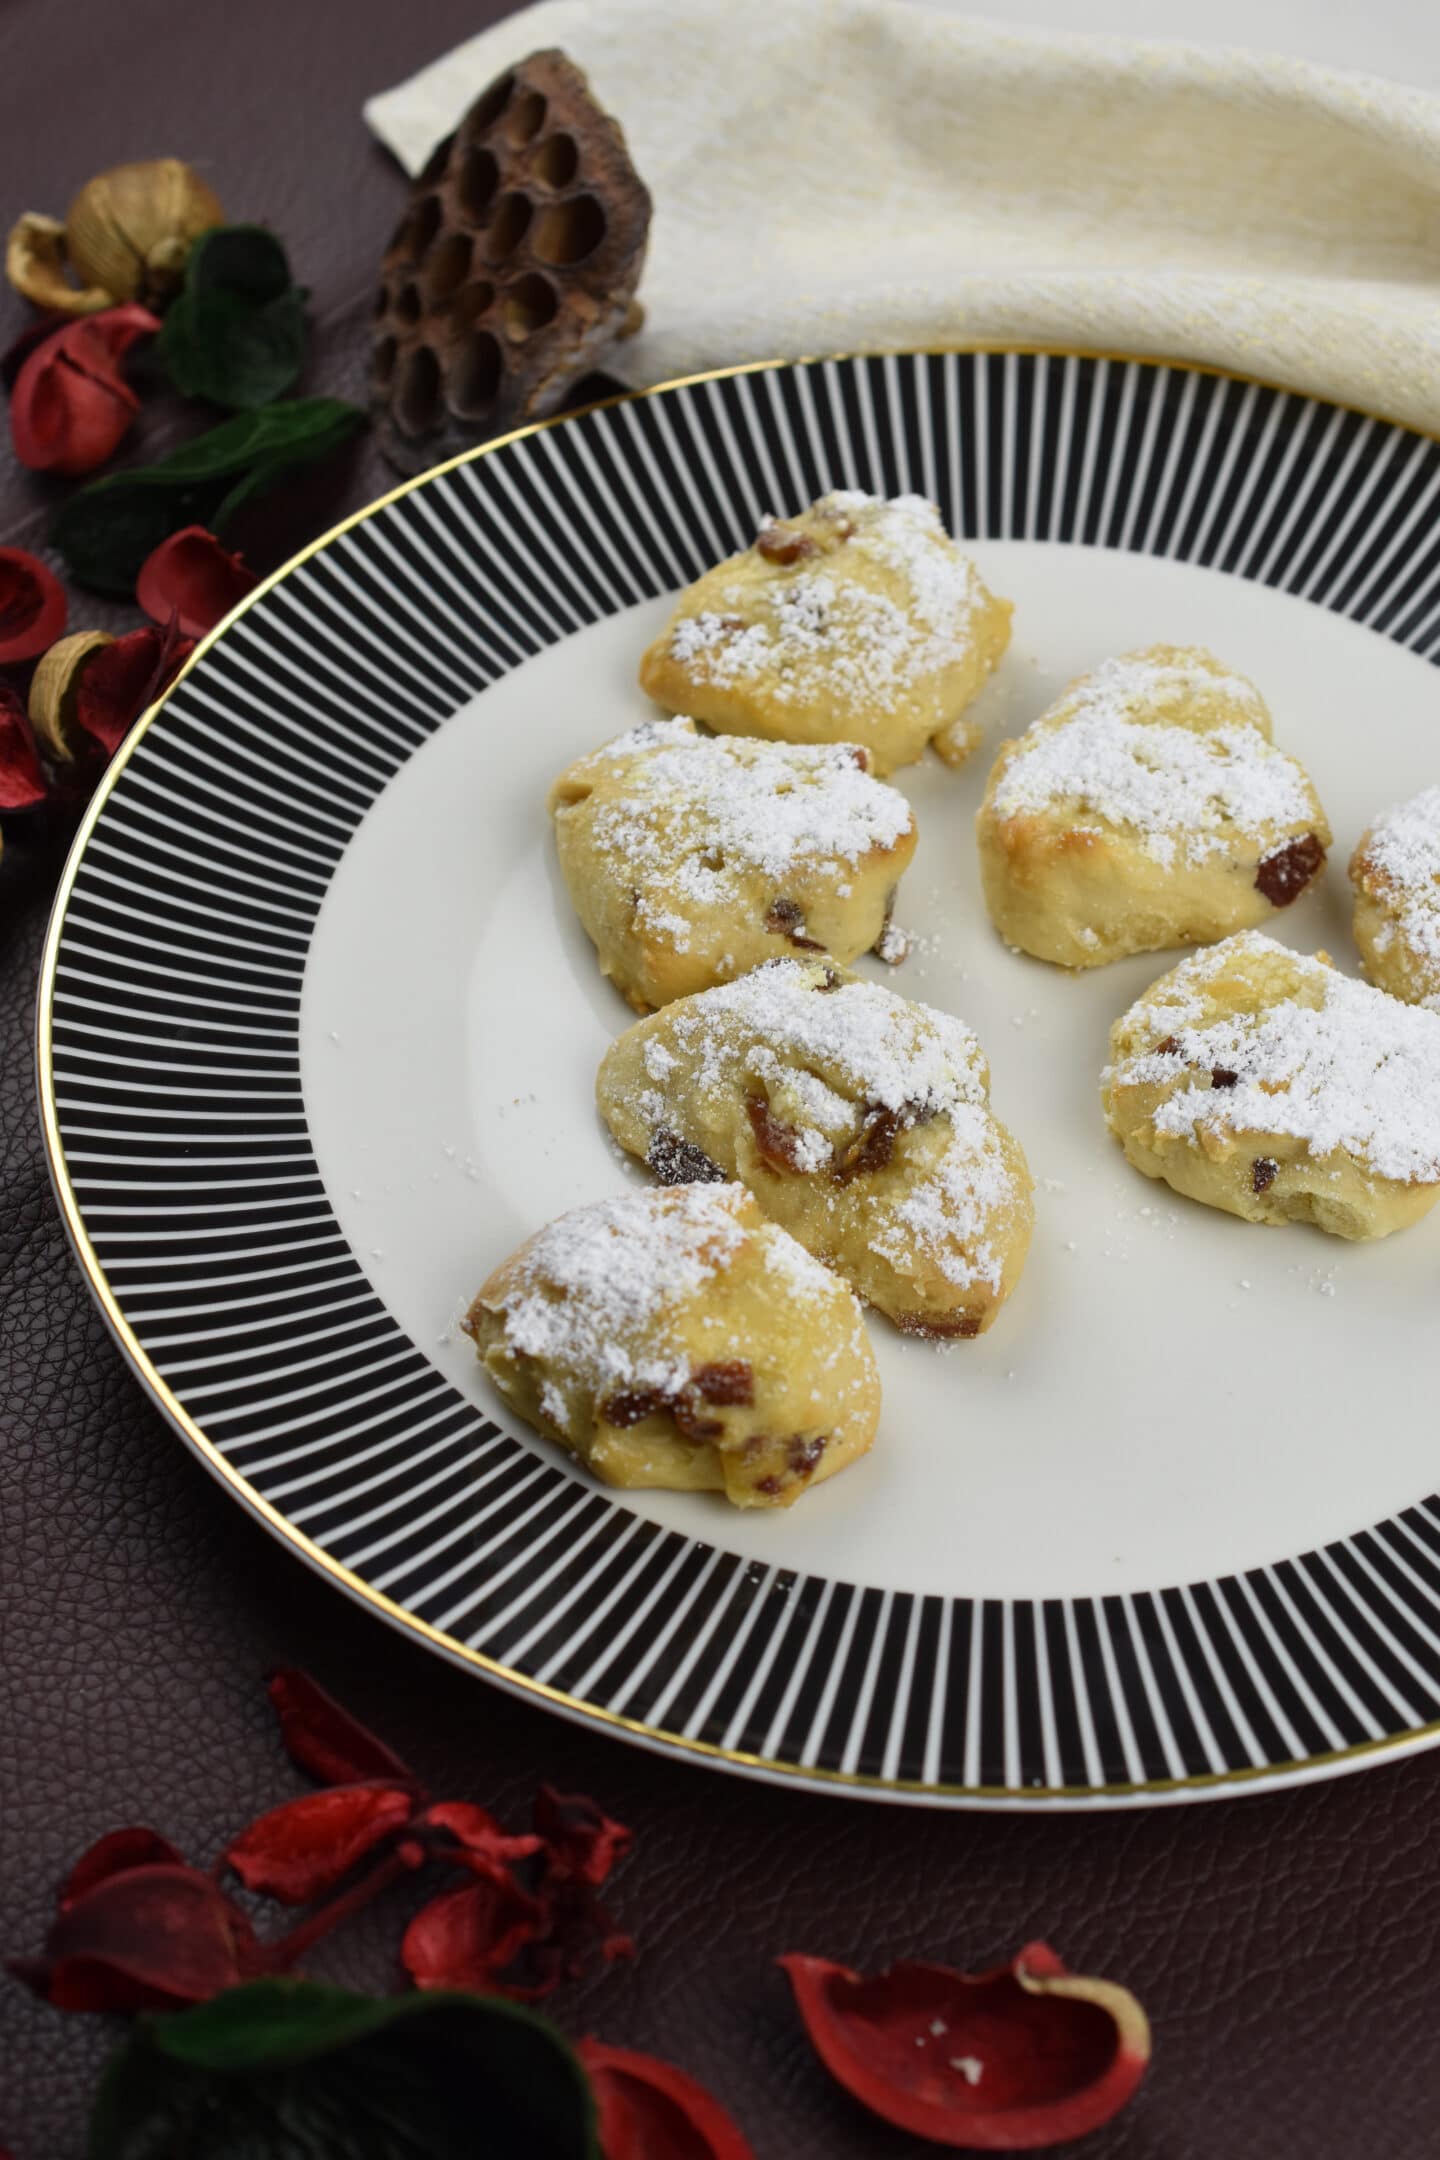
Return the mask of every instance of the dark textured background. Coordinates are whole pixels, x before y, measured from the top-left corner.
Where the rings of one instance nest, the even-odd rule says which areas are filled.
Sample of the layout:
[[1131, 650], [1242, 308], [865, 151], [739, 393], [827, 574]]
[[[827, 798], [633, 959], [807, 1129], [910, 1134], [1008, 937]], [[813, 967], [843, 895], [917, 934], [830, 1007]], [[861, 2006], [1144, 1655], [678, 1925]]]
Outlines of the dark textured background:
[[[1085, 1819], [947, 1815], [761, 1787], [670, 1764], [540, 1714], [461, 1674], [353, 1607], [267, 1538], [191, 1459], [130, 1378], [84, 1291], [50, 1197], [33, 1101], [32, 995], [55, 863], [42, 847], [10, 847], [0, 868], [0, 1104], [5, 1142], [0, 1224], [0, 1707], [0, 1950], [39, 1946], [54, 1880], [87, 1840], [123, 1820], [149, 1820], [205, 1861], [248, 1815], [299, 1788], [274, 1736], [259, 1677], [273, 1660], [303, 1661], [405, 1752], [434, 1787], [486, 1802], [519, 1825], [538, 1777], [589, 1789], [638, 1832], [615, 1902], [642, 1956], [556, 2000], [561, 2023], [670, 2056], [705, 2080], [742, 2121], [761, 2160], [903, 2160], [928, 2148], [870, 2121], [827, 2081], [801, 2037], [773, 1954], [800, 1948], [864, 1965], [915, 1953], [978, 1966], [1043, 1933], [1072, 1963], [1133, 1984], [1155, 2020], [1153, 2077], [1127, 2115], [1074, 2151], [1090, 2160], [1419, 2160], [1440, 2146], [1440, 2055], [1434, 2040], [1440, 1876], [1434, 1833], [1440, 1754], [1286, 1795]], [[355, 395], [362, 379], [374, 266], [403, 191], [399, 175], [362, 129], [360, 102], [500, 11], [455, 0], [387, 7], [373, 0], [7, 0], [0, 8], [0, 143], [4, 143], [4, 221], [26, 206], [60, 212], [86, 175], [124, 157], [175, 152], [204, 167], [231, 214], [273, 223], [313, 295], [318, 329], [311, 387]], [[102, 2020], [62, 2017], [0, 1982], [0, 2139], [22, 2160], [71, 2160], [80, 2153], [88, 2090], [112, 2035]], [[250, 541], [259, 567], [390, 482], [370, 445]], [[332, 1956], [335, 1974], [376, 1986], [391, 1981], [402, 1903], [374, 1913]], [[0, 541], [37, 542], [52, 491], [14, 468], [5, 439]], [[123, 618], [79, 601], [74, 626]], [[0, 343], [21, 326], [23, 308], [4, 302]]]

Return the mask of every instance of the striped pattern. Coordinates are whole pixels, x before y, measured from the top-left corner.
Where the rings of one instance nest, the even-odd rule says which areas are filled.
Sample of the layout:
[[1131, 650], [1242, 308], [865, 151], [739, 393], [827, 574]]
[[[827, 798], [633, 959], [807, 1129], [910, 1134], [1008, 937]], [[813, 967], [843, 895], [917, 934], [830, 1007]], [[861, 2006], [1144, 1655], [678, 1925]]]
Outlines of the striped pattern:
[[366, 808], [445, 714], [570, 630], [681, 584], [748, 539], [764, 510], [794, 508], [832, 484], [932, 495], [958, 533], [1138, 550], [1255, 579], [1337, 610], [1440, 663], [1440, 446], [1377, 421], [1253, 384], [1144, 363], [1011, 354], [899, 357], [776, 368], [704, 381], [564, 422], [424, 482], [328, 541], [249, 608], [177, 687], [116, 781], [79, 868], [64, 920], [50, 1019], [64, 1165], [112, 1293], [155, 1372], [235, 1473], [326, 1554], [401, 1608], [508, 1673], [667, 1736], [797, 1770], [967, 1791], [1056, 1794], [1264, 1772], [1440, 1722], [1440, 1503], [1433, 1501], [1324, 1550], [1227, 1580], [1094, 1600], [950, 1602], [817, 1579], [746, 1561], [642, 1520], [480, 1416], [387, 1316], [329, 1209], [310, 1146], [299, 1080], [297, 1015], [311, 927], [335, 865]]

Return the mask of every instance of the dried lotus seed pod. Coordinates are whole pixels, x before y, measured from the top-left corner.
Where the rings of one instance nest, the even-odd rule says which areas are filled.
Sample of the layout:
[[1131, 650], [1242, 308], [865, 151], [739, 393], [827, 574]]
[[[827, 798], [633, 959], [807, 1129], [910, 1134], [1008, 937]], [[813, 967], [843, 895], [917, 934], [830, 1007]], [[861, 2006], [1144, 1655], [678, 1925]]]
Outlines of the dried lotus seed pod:
[[409, 204], [383, 258], [373, 333], [371, 399], [382, 449], [396, 468], [411, 474], [558, 407], [566, 392], [628, 327], [648, 234], [652, 202], [630, 161], [619, 124], [597, 107], [582, 73], [557, 49], [534, 54], [490, 84], [432, 155], [413, 186]]

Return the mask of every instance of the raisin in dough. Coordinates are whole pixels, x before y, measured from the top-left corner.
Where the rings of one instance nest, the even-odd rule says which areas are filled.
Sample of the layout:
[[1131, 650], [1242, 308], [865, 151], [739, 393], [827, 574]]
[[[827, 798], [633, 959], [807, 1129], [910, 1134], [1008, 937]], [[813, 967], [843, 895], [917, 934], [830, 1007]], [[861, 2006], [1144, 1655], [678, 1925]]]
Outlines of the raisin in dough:
[[730, 978], [777, 954], [817, 946], [847, 961], [875, 945], [886, 928], [897, 883], [916, 849], [916, 823], [903, 795], [870, 775], [868, 753], [854, 745], [798, 746], [702, 736], [690, 719], [650, 721], [574, 764], [554, 784], [549, 797], [561, 867], [579, 918], [597, 948], [601, 969], [641, 1013]]
[[988, 1068], [974, 1036], [960, 1021], [817, 960], [772, 962], [739, 981], [679, 1002], [625, 1032], [605, 1056], [596, 1086], [600, 1109], [617, 1141], [666, 1179], [730, 1175], [744, 1180], [771, 1216], [905, 1331], [936, 1336], [972, 1336], [988, 1326], [1020, 1276], [1032, 1228], [1031, 1181], [1023, 1153], [988, 1107]]
[[740, 1507], [786, 1506], [868, 1450], [879, 1422], [879, 1380], [859, 1306], [850, 1291], [772, 1222], [740, 1185], [703, 1184], [629, 1193], [575, 1209], [541, 1229], [490, 1275], [463, 1323], [493, 1383], [526, 1420], [580, 1458], [604, 1482], [617, 1487], [720, 1491]]
[[1351, 860], [1349, 873], [1355, 890], [1354, 935], [1372, 982], [1400, 999], [1440, 1010], [1440, 787], [1432, 787], [1380, 816], [1361, 840]]
[[985, 899], [995, 927], [1007, 942], [1036, 957], [1071, 967], [1097, 966], [1129, 954], [1211, 941], [1263, 922], [1296, 899], [1323, 867], [1331, 833], [1313, 787], [1299, 763], [1272, 746], [1270, 712], [1253, 686], [1201, 650], [1157, 647], [1108, 661], [1075, 683], [1023, 736], [1003, 746], [989, 780], [977, 827]]
[[716, 566], [683, 593], [670, 623], [644, 655], [639, 678], [645, 691], [671, 710], [689, 714], [726, 733], [803, 742], [858, 742], [867, 746], [881, 775], [919, 758], [930, 741], [947, 763], [960, 764], [978, 742], [979, 728], [962, 717], [1009, 644], [1011, 605], [989, 593], [970, 560], [949, 537], [933, 504], [911, 494], [887, 501], [857, 491], [832, 492], [791, 520], [766, 519], [752, 548]]
[[1378, 1239], [1421, 1218], [1440, 1194], [1440, 1015], [1409, 1006], [1336, 972], [1323, 957], [1302, 957], [1259, 933], [1247, 931], [1190, 958], [1159, 980], [1114, 1026], [1102, 1094], [1108, 1121], [1133, 1165], [1194, 1199], [1262, 1224], [1308, 1222], [1346, 1239]]

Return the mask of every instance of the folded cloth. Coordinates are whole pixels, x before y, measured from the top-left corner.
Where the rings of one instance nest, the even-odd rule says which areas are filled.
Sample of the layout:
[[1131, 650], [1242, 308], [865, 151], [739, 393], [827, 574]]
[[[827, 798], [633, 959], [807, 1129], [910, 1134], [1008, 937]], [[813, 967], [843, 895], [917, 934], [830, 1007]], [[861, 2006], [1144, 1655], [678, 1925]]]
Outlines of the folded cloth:
[[1005, 30], [894, 0], [544, 0], [474, 38], [365, 107], [367, 122], [412, 173], [490, 78], [534, 49], [558, 44], [588, 72], [597, 97], [620, 121], [657, 206], [644, 282], [645, 328], [606, 364], [636, 387], [731, 362], [858, 350], [999, 342], [1191, 358], [1440, 429], [1440, 99], [1393, 83], [1247, 52]]

